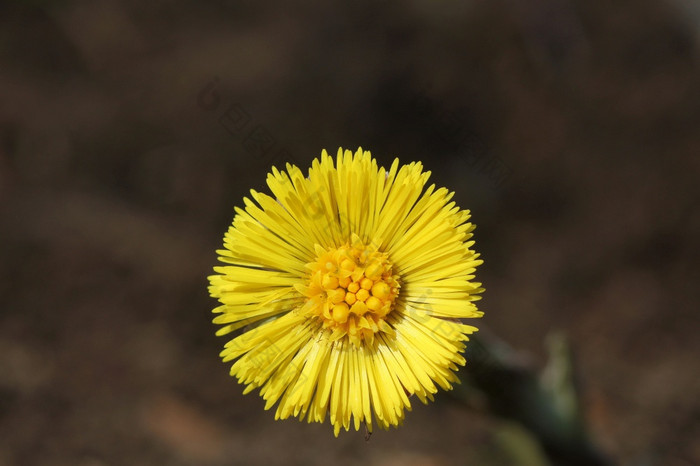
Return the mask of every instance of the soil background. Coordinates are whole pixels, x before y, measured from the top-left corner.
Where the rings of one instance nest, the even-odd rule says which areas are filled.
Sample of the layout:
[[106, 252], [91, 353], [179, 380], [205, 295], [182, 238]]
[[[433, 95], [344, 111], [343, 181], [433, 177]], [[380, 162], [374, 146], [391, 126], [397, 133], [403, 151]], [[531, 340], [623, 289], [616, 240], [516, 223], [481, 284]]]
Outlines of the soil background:
[[564, 332], [574, 348], [584, 410], [593, 438], [619, 465], [700, 465], [699, 289], [700, 187], [700, 10], [693, 0], [574, 0], [427, 2], [284, 2], [44, 1], [3, 2], [0, 8], [0, 465], [246, 465], [250, 464], [531, 465], [537, 452], [526, 432], [506, 420], [454, 404], [443, 394], [429, 407], [417, 403], [400, 429], [376, 432], [368, 443], [361, 432], [343, 433], [335, 440], [329, 425], [275, 421], [256, 394], [245, 395], [217, 356], [225, 340], [215, 337], [206, 285], [224, 232], [251, 187], [262, 191], [269, 167], [291, 161], [305, 170], [322, 149], [367, 148], [382, 162], [420, 160], [433, 173], [431, 181], [454, 190], [457, 204], [472, 210], [478, 250], [486, 261], [477, 274], [487, 289], [480, 307], [487, 313], [477, 324], [503, 339], [541, 368], [546, 362], [545, 339], [553, 332]]

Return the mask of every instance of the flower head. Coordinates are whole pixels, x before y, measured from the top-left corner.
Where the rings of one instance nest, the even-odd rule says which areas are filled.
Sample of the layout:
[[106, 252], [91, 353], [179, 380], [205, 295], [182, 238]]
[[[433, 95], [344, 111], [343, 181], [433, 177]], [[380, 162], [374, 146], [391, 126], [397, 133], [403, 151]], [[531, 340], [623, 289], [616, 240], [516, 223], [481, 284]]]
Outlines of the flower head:
[[455, 371], [466, 362], [462, 355], [469, 334], [477, 330], [459, 320], [481, 316], [474, 303], [484, 289], [473, 281], [475, 268], [482, 262], [474, 251], [469, 211], [461, 210], [451, 200], [453, 193], [433, 185], [425, 189], [430, 172], [423, 172], [421, 163], [400, 166], [396, 159], [388, 171], [378, 165], [369, 152], [358, 149], [356, 153], [340, 150], [335, 161], [324, 151], [304, 177], [300, 169], [289, 164], [285, 173], [273, 168], [266, 181], [274, 197], [253, 190], [237, 213], [224, 239], [224, 249], [217, 251], [224, 265], [213, 268], [217, 274], [209, 277], [211, 295], [221, 301], [214, 322], [222, 325], [217, 336], [239, 331], [220, 354], [225, 362], [234, 361], [230, 373], [246, 386], [244, 394], [258, 387], [268, 409], [277, 404], [276, 420], [295, 416], [322, 423], [328, 414], [336, 436], [342, 426], [348, 431], [352, 421], [356, 430], [364, 423], [371, 432], [373, 420], [382, 428], [401, 424], [413, 394], [425, 404], [440, 387], [448, 391], [458, 381]]

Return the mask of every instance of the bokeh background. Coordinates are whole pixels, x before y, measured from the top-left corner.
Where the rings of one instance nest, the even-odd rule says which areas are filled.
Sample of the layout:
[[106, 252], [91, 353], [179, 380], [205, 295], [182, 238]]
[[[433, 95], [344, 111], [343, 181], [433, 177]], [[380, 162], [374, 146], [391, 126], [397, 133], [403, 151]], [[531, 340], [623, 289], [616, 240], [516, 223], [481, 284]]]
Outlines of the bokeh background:
[[262, 189], [270, 165], [292, 162], [304, 167], [325, 148], [368, 148], [381, 162], [421, 160], [433, 174], [432, 180], [453, 190], [460, 207], [472, 209], [478, 250], [486, 261], [478, 273], [487, 290], [481, 306], [487, 315], [477, 324], [511, 345], [536, 368], [546, 364], [545, 339], [554, 331], [567, 335], [574, 351], [582, 405], [592, 438], [614, 463], [626, 465], [700, 465], [700, 401], [698, 305], [700, 216], [700, 9], [694, 0], [551, 0], [334, 2], [172, 1], [41, 1], [3, 2], [0, 7], [0, 465], [245, 465], [249, 464], [494, 465], [547, 465], [547, 459], [525, 429], [484, 409], [468, 409], [443, 396], [427, 407], [417, 403], [401, 429], [375, 433], [368, 443], [361, 432], [343, 433], [335, 440], [329, 426], [274, 420], [257, 394], [245, 395], [217, 357], [224, 340], [214, 337], [206, 285], [222, 235], [249, 188]]

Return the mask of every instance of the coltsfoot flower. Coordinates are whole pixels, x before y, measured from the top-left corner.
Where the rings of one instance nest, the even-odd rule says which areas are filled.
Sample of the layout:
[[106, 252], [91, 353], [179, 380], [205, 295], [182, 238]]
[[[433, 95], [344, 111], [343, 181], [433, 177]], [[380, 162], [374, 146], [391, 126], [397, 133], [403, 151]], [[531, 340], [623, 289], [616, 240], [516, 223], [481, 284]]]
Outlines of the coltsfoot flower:
[[340, 149], [335, 162], [324, 150], [305, 176], [299, 168], [288, 164], [284, 173], [273, 167], [266, 181], [273, 196], [251, 190], [251, 199], [244, 198], [245, 209], [236, 208], [236, 216], [224, 239], [224, 249], [217, 251], [222, 265], [214, 268], [216, 274], [210, 277], [210, 295], [220, 301], [214, 322], [222, 325], [217, 336], [239, 331], [220, 354], [224, 362], [234, 361], [230, 373], [246, 386], [244, 394], [258, 388], [268, 410], [277, 403], [276, 420], [295, 416], [313, 422], [323, 422], [328, 414], [336, 436], [342, 427], [359, 429], [363, 423], [371, 433], [373, 422], [385, 429], [401, 424], [414, 396], [426, 404], [440, 388], [448, 390], [459, 381], [455, 373], [466, 362], [462, 354], [468, 335], [477, 330], [459, 319], [481, 317], [474, 303], [483, 289], [474, 279], [475, 268], [482, 263], [474, 251], [469, 211], [456, 207], [447, 188], [424, 187], [431, 172], [423, 172], [420, 162], [401, 166], [396, 159], [388, 171], [378, 165], [369, 152], [358, 149], [355, 154]]

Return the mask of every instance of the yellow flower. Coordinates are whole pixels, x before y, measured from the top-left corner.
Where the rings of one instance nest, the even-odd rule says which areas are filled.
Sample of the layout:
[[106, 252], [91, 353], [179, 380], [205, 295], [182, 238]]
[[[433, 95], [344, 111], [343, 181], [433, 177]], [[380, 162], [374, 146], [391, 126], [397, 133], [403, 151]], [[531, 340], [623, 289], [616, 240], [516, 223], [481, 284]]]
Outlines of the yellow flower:
[[244, 394], [258, 387], [268, 409], [278, 403], [275, 419], [285, 419], [292, 415], [322, 423], [328, 413], [336, 437], [342, 425], [348, 431], [352, 420], [357, 431], [363, 422], [371, 433], [373, 419], [382, 429], [401, 424], [412, 394], [427, 404], [439, 386], [448, 391], [458, 381], [455, 371], [466, 362], [462, 355], [468, 335], [477, 330], [458, 319], [481, 317], [474, 303], [483, 289], [473, 280], [476, 267], [482, 263], [472, 248], [470, 214], [450, 201], [453, 195], [446, 188], [424, 187], [431, 172], [423, 172], [421, 163], [400, 166], [396, 159], [388, 171], [378, 165], [369, 152], [358, 149], [356, 154], [340, 149], [335, 162], [324, 150], [305, 177], [299, 168], [288, 164], [286, 173], [273, 168], [266, 181], [274, 197], [254, 191], [244, 201], [246, 209], [237, 208], [235, 218], [224, 239], [224, 249], [217, 251], [224, 265], [213, 268], [217, 274], [210, 277], [210, 294], [221, 302], [214, 323], [223, 325], [216, 334], [223, 335], [242, 329], [220, 352], [224, 362], [234, 361], [230, 373], [246, 386]]

